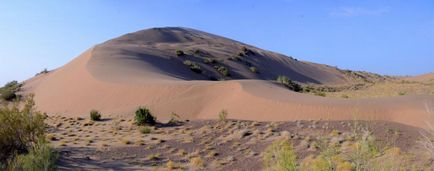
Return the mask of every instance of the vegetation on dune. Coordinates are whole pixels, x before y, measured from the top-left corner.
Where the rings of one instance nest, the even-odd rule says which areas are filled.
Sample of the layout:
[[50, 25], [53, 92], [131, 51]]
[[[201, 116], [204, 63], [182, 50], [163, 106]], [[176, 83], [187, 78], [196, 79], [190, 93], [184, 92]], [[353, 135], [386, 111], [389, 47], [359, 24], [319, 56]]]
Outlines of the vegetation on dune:
[[17, 104], [11, 107], [5, 106], [0, 108], [0, 161], [1, 163], [0, 170], [54, 170], [55, 168], [54, 162], [56, 158], [56, 155], [45, 140], [44, 131], [45, 127], [44, 120], [45, 117], [40, 113], [34, 110], [34, 106], [33, 95], [31, 95], [26, 99], [24, 107], [20, 109]]
[[203, 62], [206, 64], [213, 64], [218, 62], [214, 59], [207, 57], [203, 59]]
[[288, 77], [284, 76], [280, 75], [282, 76], [277, 76], [279, 77], [275, 80], [279, 83], [283, 85], [289, 89], [295, 91], [295, 92], [299, 92], [302, 91], [302, 87], [298, 84], [289, 79]]
[[90, 119], [93, 121], [100, 121], [101, 119], [101, 113], [99, 111], [95, 110], [91, 110], [90, 115]]
[[249, 70], [253, 73], [258, 73], [258, 69], [257, 68], [252, 66], [253, 67], [249, 67]]
[[214, 66], [215, 69], [222, 75], [226, 77], [226, 76], [230, 76], [229, 70], [225, 67], [223, 66]]
[[201, 68], [198, 64], [194, 62], [189, 60], [186, 60], [182, 63], [185, 65], [189, 66], [192, 71], [197, 73], [201, 73], [202, 72]]
[[181, 50], [176, 50], [176, 55], [179, 56], [183, 56], [186, 54]]
[[144, 107], [141, 107], [137, 109], [135, 113], [135, 121], [137, 125], [152, 125], [156, 124], [156, 117], [155, 117], [151, 114], [150, 110]]
[[45, 69], [35, 75], [36, 76], [46, 74], [50, 72], [45, 68]]
[[11, 101], [19, 97], [16, 93], [19, 91], [22, 85], [16, 81], [10, 81], [12, 82], [7, 83], [4, 87], [0, 88], [0, 94], [2, 99], [7, 101]]

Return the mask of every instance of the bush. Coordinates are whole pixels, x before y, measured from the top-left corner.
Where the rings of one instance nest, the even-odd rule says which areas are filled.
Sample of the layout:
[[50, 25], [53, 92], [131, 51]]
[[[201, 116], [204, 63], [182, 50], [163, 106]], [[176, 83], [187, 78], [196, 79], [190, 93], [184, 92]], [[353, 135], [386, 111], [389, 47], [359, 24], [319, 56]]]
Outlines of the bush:
[[156, 124], [156, 118], [150, 113], [149, 109], [148, 109], [144, 107], [140, 107], [140, 108], [136, 110], [135, 115], [135, 120], [137, 125], [152, 125]]
[[222, 66], [218, 66], [220, 67], [217, 67], [217, 71], [224, 76], [229, 76], [230, 74], [229, 75], [229, 71], [226, 67]]
[[226, 110], [222, 110], [219, 114], [219, 121], [223, 121], [222, 122], [226, 121], [228, 113]]
[[197, 73], [201, 73], [202, 71], [199, 65], [196, 63], [189, 60], [186, 60], [182, 63], [185, 63], [183, 64], [189, 66], [192, 71]]
[[7, 101], [10, 101], [15, 99], [19, 96], [15, 93], [19, 91], [22, 85], [20, 84], [16, 81], [12, 81], [8, 83], [3, 87], [1, 88], [0, 89], [1, 98]]
[[294, 91], [296, 92], [300, 92], [302, 89], [302, 87], [298, 84], [289, 79], [288, 77], [284, 76], [280, 75], [282, 76], [277, 76], [279, 77], [275, 80], [279, 83], [283, 85], [289, 89]]
[[203, 62], [206, 64], [213, 64], [217, 62], [215, 59], [209, 58], [208, 57], [203, 59], [205, 60]]
[[7, 101], [12, 101], [12, 100], [17, 98], [17, 95], [11, 90], [6, 90], [1, 93], [1, 98]]
[[100, 121], [101, 120], [101, 116], [100, 112], [99, 112], [96, 110], [91, 110], [90, 115], [90, 119], [93, 121]]
[[36, 171], [41, 170], [47, 171], [56, 170], [55, 163], [57, 159], [58, 155], [53, 151], [49, 145], [45, 140], [41, 138], [35, 145], [35, 146], [31, 148], [28, 154], [16, 156], [13, 161], [9, 164], [9, 170], [34, 170]]
[[267, 148], [263, 156], [264, 168], [268, 171], [293, 171], [297, 170], [297, 157], [292, 146], [292, 144], [287, 141], [283, 140], [280, 140], [273, 143], [268, 147]]
[[258, 73], [258, 69], [255, 67], [249, 67], [249, 70], [253, 73]]
[[[0, 108], [0, 165], [12, 168], [20, 166], [21, 167], [25, 167], [32, 166], [28, 163], [22, 163], [25, 161], [27, 162], [38, 163], [31, 167], [40, 168], [52, 168], [48, 161], [54, 158], [47, 157], [51, 152], [46, 144], [43, 140], [45, 139], [44, 132], [45, 125], [44, 124], [44, 117], [41, 113], [34, 111], [34, 106], [33, 95], [29, 95], [25, 101], [24, 106], [21, 110], [16, 103], [13, 107], [5, 106]], [[7, 160], [12, 161], [9, 165], [5, 165]], [[15, 158], [15, 154], [20, 155]], [[10, 170], [16, 170], [15, 168]], [[28, 170], [24, 168], [23, 170]]]
[[176, 55], [179, 56], [183, 56], [186, 54], [181, 50], [176, 50]]

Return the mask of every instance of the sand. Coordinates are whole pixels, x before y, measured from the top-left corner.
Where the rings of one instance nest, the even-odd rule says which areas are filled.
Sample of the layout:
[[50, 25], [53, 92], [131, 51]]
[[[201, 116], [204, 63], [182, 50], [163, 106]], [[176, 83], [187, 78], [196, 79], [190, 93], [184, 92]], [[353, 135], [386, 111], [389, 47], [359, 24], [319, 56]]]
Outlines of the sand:
[[[37, 109], [50, 115], [76, 116], [87, 117], [90, 110], [95, 109], [102, 112], [104, 116], [111, 116], [132, 117], [135, 110], [140, 106], [147, 106], [159, 120], [167, 120], [173, 111], [185, 119], [213, 119], [218, 118], [218, 113], [223, 109], [229, 112], [228, 118], [235, 119], [265, 121], [318, 120], [350, 120], [354, 119], [391, 121], [418, 127], [424, 127], [428, 114], [426, 106], [434, 106], [434, 95], [421, 95], [368, 99], [344, 99], [320, 97], [292, 92], [281, 86], [268, 81], [275, 79], [276, 75], [282, 73], [300, 82], [328, 84], [342, 84], [351, 81], [340, 70], [323, 65], [306, 62], [302, 62], [274, 53], [247, 46], [258, 54], [249, 58], [252, 64], [256, 61], [261, 74], [253, 74], [241, 63], [224, 61], [220, 62], [232, 70], [233, 74], [229, 81], [209, 81], [205, 74], [215, 74], [213, 68], [201, 64], [205, 73], [197, 74], [191, 71], [182, 64], [182, 57], [173, 56], [174, 50], [182, 48], [186, 49], [203, 48], [211, 45], [208, 56], [229, 55], [231, 51], [237, 51], [240, 43], [224, 38], [197, 31], [185, 32], [185, 29], [172, 29], [170, 35], [167, 30], [152, 32], [138, 32], [117, 38], [91, 48], [69, 63], [47, 74], [40, 75], [26, 81], [22, 91], [26, 93], [34, 93]], [[197, 34], [201, 36], [192, 37], [188, 34]], [[191, 59], [199, 58], [192, 55]], [[141, 36], [148, 37], [144, 40]], [[210, 45], [209, 40], [214, 40]]]

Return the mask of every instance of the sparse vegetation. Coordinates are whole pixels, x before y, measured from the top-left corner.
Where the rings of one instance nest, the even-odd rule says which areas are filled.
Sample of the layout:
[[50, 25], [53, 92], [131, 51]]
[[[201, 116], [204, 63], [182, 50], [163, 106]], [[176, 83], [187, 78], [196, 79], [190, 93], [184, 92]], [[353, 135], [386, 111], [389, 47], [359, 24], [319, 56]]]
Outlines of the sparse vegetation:
[[101, 113], [99, 111], [95, 110], [91, 110], [90, 113], [90, 119], [93, 121], [100, 121], [101, 119]]
[[189, 60], [186, 60], [182, 63], [185, 65], [189, 66], [192, 71], [197, 73], [201, 73], [202, 71], [200, 67], [197, 63], [194, 62]]
[[279, 77], [275, 80], [279, 83], [283, 85], [289, 89], [294, 91], [296, 92], [300, 92], [302, 89], [300, 85], [294, 82], [287, 77], [285, 76], [280, 75], [282, 76], [277, 76]]
[[181, 50], [176, 50], [176, 55], [179, 56], [183, 56], [186, 54]]
[[227, 110], [222, 110], [219, 114], [219, 121], [223, 122], [227, 120], [227, 116], [228, 114]]
[[156, 124], [156, 118], [151, 114], [150, 110], [144, 107], [140, 107], [140, 108], [136, 110], [135, 115], [135, 121], [137, 125], [152, 125]]

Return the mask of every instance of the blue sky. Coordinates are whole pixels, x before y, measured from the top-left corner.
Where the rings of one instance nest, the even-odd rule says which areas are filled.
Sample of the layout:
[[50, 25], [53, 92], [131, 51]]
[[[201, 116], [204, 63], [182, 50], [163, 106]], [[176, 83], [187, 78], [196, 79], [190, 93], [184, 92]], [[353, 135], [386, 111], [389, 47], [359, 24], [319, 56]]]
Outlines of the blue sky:
[[327, 64], [345, 69], [360, 70], [392, 75], [415, 75], [434, 71], [434, 1], [430, 0], [399, 1], [357, 0], [319, 0], [315, 1], [303, 0], [222, 0], [217, 1], [205, 0], [157, 0], [153, 1], [113, 0], [74, 0], [6, 1], [0, 0], [0, 84], [13, 80], [23, 81], [45, 68], [52, 69], [62, 66], [93, 45], [126, 33], [153, 27], [172, 26], [180, 26], [193, 28], [235, 39], [261, 48], [278, 52], [303, 60]]

